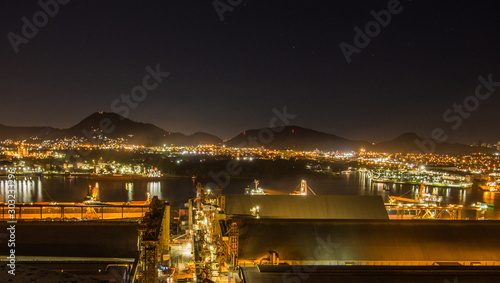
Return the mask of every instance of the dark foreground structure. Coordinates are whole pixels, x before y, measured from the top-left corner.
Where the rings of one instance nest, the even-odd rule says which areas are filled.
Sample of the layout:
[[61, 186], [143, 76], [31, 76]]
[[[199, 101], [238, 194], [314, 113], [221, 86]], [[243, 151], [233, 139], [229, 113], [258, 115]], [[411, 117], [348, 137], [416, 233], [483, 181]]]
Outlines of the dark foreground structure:
[[301, 282], [314, 283], [322, 283], [326, 282], [341, 283], [441, 283], [486, 283], [499, 282], [500, 278], [500, 269], [496, 267], [466, 267], [444, 266], [419, 267], [415, 266], [302, 266], [293, 266], [279, 265], [275, 266], [266, 265], [254, 267], [242, 267], [240, 270], [240, 277], [242, 282], [246, 283], [250, 282], [269, 283], [279, 282], [286, 283], [297, 283]]
[[[16, 245], [15, 249], [16, 261], [16, 276], [9, 275], [6, 270], [0, 274], [0, 282], [28, 282], [32, 279], [48, 282], [100, 282], [90, 277], [98, 278], [107, 282], [123, 282], [127, 277], [133, 267], [138, 252], [138, 240], [137, 221], [126, 222], [120, 221], [59, 221], [39, 222], [21, 221], [16, 224]], [[0, 255], [8, 255], [7, 244], [1, 244]], [[0, 229], [5, 231], [9, 224], [0, 221]], [[52, 271], [64, 271], [64, 273]], [[6, 281], [10, 279], [15, 281]]]
[[[28, 258], [47, 257], [55, 259], [60, 257], [69, 258], [92, 258], [133, 259], [136, 257], [138, 240], [137, 221], [124, 222], [112, 221], [52, 221], [44, 222], [36, 221], [34, 222], [27, 221], [16, 223], [16, 255], [21, 258]], [[7, 254], [7, 245], [2, 245], [0, 249], [0, 254]], [[5, 230], [8, 225], [6, 222], [0, 222], [0, 229]]]
[[425, 282], [448, 283], [479, 282], [500, 282], [500, 221], [424, 220], [389, 220], [381, 197], [343, 196], [271, 196], [227, 195], [223, 203], [227, 221], [236, 225], [238, 233], [237, 258], [240, 280], [245, 283], [268, 282], [296, 283], [303, 282], [385, 282]]
[[279, 256], [279, 262], [291, 264], [336, 265], [415, 265], [458, 264], [465, 265], [500, 266], [500, 221], [461, 221], [439, 220], [307, 220], [252, 219], [237, 219], [239, 230], [239, 251], [238, 256], [240, 263], [256, 261], [267, 255], [269, 251], [275, 251]]
[[236, 219], [239, 229], [239, 243], [238, 260], [240, 267], [240, 277], [245, 283], [262, 282], [439, 282], [500, 282], [500, 221], [470, 221], [414, 220], [397, 221], [391, 220], [319, 220], [245, 219]]
[[[146, 204], [128, 204], [104, 203], [94, 204], [34, 205], [19, 204], [16, 212], [17, 220], [9, 222], [0, 222], [0, 228], [8, 232], [7, 227], [14, 228], [8, 237], [16, 239], [13, 252], [7, 244], [0, 246], [0, 262], [6, 263], [12, 261], [15, 266], [7, 270], [3, 266], [0, 276], [0, 282], [146, 282], [157, 282], [160, 277], [159, 268], [168, 265], [168, 257], [165, 257], [169, 249], [170, 221], [170, 207], [168, 203], [160, 200], [155, 196]], [[81, 213], [82, 218], [73, 217], [76, 211]], [[42, 216], [52, 214], [61, 216], [56, 218]], [[35, 214], [40, 216], [29, 217]]]

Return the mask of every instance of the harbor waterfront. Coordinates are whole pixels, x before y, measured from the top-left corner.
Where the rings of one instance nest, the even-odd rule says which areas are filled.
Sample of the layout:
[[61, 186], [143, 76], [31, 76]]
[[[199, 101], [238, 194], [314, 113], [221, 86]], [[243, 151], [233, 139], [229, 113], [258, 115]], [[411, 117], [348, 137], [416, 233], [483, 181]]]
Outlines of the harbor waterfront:
[[262, 1], [214, 0], [207, 4], [196, 1], [91, 1], [48, 0], [23, 1], [7, 0], [0, 10], [4, 37], [2, 69], [2, 117], [0, 121], [0, 282], [227, 283], [416, 283], [500, 283], [500, 140], [498, 107], [500, 100], [499, 37], [493, 36], [498, 22], [498, 0], [464, 3], [453, 1]]
[[[99, 188], [97, 198], [104, 202], [120, 202], [145, 201], [149, 192], [151, 197], [156, 196], [160, 199], [171, 202], [175, 202], [180, 205], [188, 201], [196, 192], [191, 178], [166, 178], [156, 181], [136, 180], [132, 181], [114, 180], [95, 181], [89, 177], [19, 177], [16, 181], [16, 203], [57, 202], [80, 202], [84, 200], [87, 194], [89, 185]], [[317, 195], [342, 195], [381, 196], [387, 204], [390, 196], [404, 196], [408, 198], [416, 198], [419, 193], [420, 184], [383, 183], [374, 181], [367, 172], [354, 171], [335, 178], [318, 178], [308, 179], [307, 182]], [[485, 214], [486, 219], [500, 219], [500, 194], [481, 190], [480, 188], [462, 188], [424, 185], [425, 193], [442, 197], [442, 204], [447, 205], [451, 204], [469, 206], [479, 203], [490, 204]], [[287, 195], [293, 192], [297, 185], [301, 182], [301, 178], [275, 178], [273, 179], [260, 179], [260, 185], [267, 194], [276, 195], [276, 194]], [[249, 186], [254, 186], [254, 179], [246, 178], [232, 178], [228, 185], [223, 190], [223, 194], [244, 194], [245, 189]], [[7, 179], [0, 179], [1, 202], [7, 202]]]

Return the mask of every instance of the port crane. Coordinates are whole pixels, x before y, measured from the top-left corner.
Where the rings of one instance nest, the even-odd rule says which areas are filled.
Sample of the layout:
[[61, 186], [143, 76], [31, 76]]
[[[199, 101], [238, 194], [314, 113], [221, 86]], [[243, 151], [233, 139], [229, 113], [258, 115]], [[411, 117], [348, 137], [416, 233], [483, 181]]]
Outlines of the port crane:
[[309, 190], [313, 195], [317, 195], [316, 194], [307, 184], [306, 180], [302, 180], [300, 184], [296, 187], [293, 193], [290, 194], [293, 195], [308, 195]]
[[[407, 198], [403, 197], [404, 194], [398, 197], [399, 196], [389, 196], [389, 199], [391, 203], [424, 203], [428, 204], [431, 203], [438, 204], [442, 201], [442, 197], [440, 196], [432, 195], [424, 192], [425, 185], [423, 181], [420, 186], [419, 193], [415, 199]], [[407, 193], [410, 192], [409, 190]]]

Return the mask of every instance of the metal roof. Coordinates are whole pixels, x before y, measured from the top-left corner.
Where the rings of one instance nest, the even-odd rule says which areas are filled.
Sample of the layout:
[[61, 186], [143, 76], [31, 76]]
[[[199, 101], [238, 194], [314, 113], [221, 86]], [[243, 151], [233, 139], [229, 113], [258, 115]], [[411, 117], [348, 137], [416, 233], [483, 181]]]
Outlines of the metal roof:
[[247, 267], [240, 267], [240, 273], [244, 283], [272, 283], [276, 282], [291, 283], [295, 282], [320, 283], [326, 282], [339, 283], [358, 283], [362, 282], [377, 283], [413, 283], [417, 282], [436, 283], [483, 283], [500, 282], [500, 267], [470, 267], [451, 267], [429, 266], [425, 267], [405, 266], [311, 266], [263, 265], [265, 266]]
[[296, 260], [325, 261], [327, 265], [335, 262], [362, 261], [399, 261], [414, 262], [417, 266], [419, 261], [447, 262], [458, 261], [500, 261], [500, 221], [461, 221], [439, 220], [305, 220], [248, 219], [237, 219], [239, 230], [239, 260], [255, 260], [261, 258], [271, 251], [275, 251], [279, 254], [280, 260]]
[[[137, 251], [137, 243], [138, 239], [137, 222], [98, 221], [82, 222], [32, 222], [25, 221], [16, 223], [16, 257], [25, 256], [54, 257], [77, 257], [112, 258], [135, 258]], [[6, 255], [8, 247], [2, 244], [0, 248], [0, 254]], [[5, 232], [9, 224], [5, 222], [0, 223], [0, 229]]]
[[389, 219], [386, 211], [383, 200], [380, 196], [360, 196], [338, 195], [320, 195], [322, 196], [309, 195], [226, 195], [225, 210], [228, 215], [251, 215], [251, 209], [258, 206], [259, 208], [259, 217], [264, 218], [293, 219]]

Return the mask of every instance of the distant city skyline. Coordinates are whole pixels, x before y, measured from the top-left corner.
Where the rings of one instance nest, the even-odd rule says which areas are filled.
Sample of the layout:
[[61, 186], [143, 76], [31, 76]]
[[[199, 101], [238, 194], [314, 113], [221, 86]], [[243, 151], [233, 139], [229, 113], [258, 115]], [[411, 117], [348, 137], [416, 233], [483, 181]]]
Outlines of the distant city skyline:
[[212, 2], [198, 3], [163, 1], [140, 3], [126, 1], [44, 2], [57, 3], [57, 7], [40, 5], [37, 1], [10, 1], [4, 1], [0, 12], [4, 22], [0, 28], [4, 38], [0, 44], [1, 59], [2, 113], [0, 124], [11, 126], [48, 126], [67, 129], [94, 112], [128, 108], [128, 119], [154, 124], [166, 130], [188, 134], [203, 131], [225, 138], [232, 137], [244, 130], [267, 127], [274, 115], [272, 109], [287, 107], [289, 113], [297, 115], [291, 124], [347, 138], [375, 142], [388, 140], [407, 132], [414, 132], [423, 137], [431, 137], [435, 129], [440, 128], [449, 142], [471, 143], [480, 140], [493, 144], [500, 140], [496, 127], [500, 121], [499, 106], [500, 58], [500, 40], [496, 35], [497, 15], [494, 0], [477, 3], [446, 1], [358, 1], [354, 3], [347, 1], [277, 1], [270, 3], [243, 2], [227, 10], [215, 7]]

